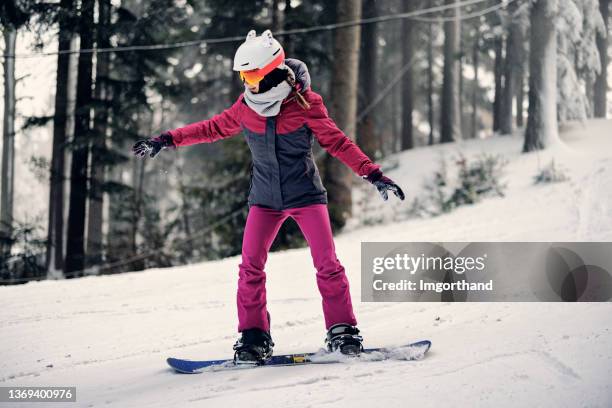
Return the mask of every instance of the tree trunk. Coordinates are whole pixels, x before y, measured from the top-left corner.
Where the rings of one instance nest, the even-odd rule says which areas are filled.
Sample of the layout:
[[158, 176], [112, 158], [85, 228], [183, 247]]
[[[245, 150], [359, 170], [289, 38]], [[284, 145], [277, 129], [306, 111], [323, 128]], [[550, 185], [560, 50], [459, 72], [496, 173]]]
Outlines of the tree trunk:
[[[402, 79], [402, 126], [401, 151], [414, 148], [413, 131], [414, 90], [413, 81], [413, 69], [410, 61], [414, 56], [414, 46], [415, 22], [408, 19], [403, 19], [401, 28], [402, 32], [402, 66], [410, 64], [405, 73]], [[403, 1], [403, 12], [409, 12], [418, 7], [418, 2], [414, 1]]]
[[530, 14], [530, 42], [529, 65], [530, 69], [529, 86], [529, 102], [527, 124], [523, 151], [527, 152], [544, 148], [558, 141], [557, 114], [557, 73], [556, 69], [557, 49], [556, 29], [554, 20], [556, 11], [553, 2], [545, 0], [537, 0], [532, 6]]
[[594, 112], [594, 117], [605, 118], [607, 115], [607, 93], [608, 89], [607, 78], [607, 69], [609, 61], [608, 52], [608, 31], [610, 0], [600, 0], [599, 5], [605, 28], [605, 36], [598, 34], [596, 40], [600, 58], [601, 69], [595, 80], [593, 92], [594, 96], [593, 100]]
[[7, 23], [4, 28], [4, 53], [11, 56], [4, 58], [4, 99], [3, 132], [2, 158], [0, 204], [0, 259], [10, 256], [13, 236], [13, 211], [14, 189], [14, 172], [15, 152], [14, 148], [15, 128], [15, 107], [16, 103], [15, 84], [15, 60], [16, 40], [17, 34], [15, 29]]
[[185, 248], [187, 260], [191, 260], [194, 254], [194, 249], [193, 240], [189, 239], [192, 236], [190, 214], [193, 213], [189, 204], [187, 189], [184, 183], [184, 175], [183, 168], [184, 164], [181, 160], [177, 166], [178, 184], [178, 192], [180, 196], [181, 204], [181, 216], [182, 226], [184, 233], [187, 238], [185, 241]]
[[433, 58], [433, 23], [429, 23], [428, 32], [428, 39], [427, 62], [428, 64], [427, 69], [428, 91], [428, 117], [429, 129], [428, 144], [433, 146], [434, 142], [434, 116], [433, 95], [434, 89], [433, 66], [434, 63]]
[[[444, 58], [443, 81], [440, 118], [441, 126], [440, 143], [452, 142], [461, 138], [460, 111], [458, 71], [459, 71], [457, 53], [459, 49], [460, 33], [460, 23], [458, 17], [459, 9], [455, 6], [454, 14], [456, 19], [444, 22], [444, 32], [445, 36], [444, 45]], [[445, 0], [445, 4], [457, 4], [458, 0]]]
[[[103, 218], [104, 198], [103, 187], [105, 180], [104, 156], [106, 155], [106, 134], [108, 125], [107, 90], [107, 84], [109, 72], [109, 53], [102, 53], [97, 55], [96, 64], [96, 77], [94, 95], [96, 102], [94, 110], [94, 128], [92, 146], [90, 183], [87, 235], [87, 255], [89, 265], [100, 264], [103, 260]], [[108, 36], [110, 21], [110, 0], [98, 0], [98, 15], [99, 23], [97, 27], [97, 43], [99, 48], [109, 48], [110, 44]]]
[[283, 26], [283, 13], [279, 6], [280, 0], [272, 0], [271, 10], [272, 18], [272, 29], [273, 33], [275, 33], [281, 30]]
[[512, 134], [513, 126], [513, 98], [516, 92], [516, 78], [515, 71], [520, 65], [519, 56], [517, 50], [517, 32], [520, 28], [515, 20], [514, 13], [518, 4], [514, 2], [509, 5], [508, 10], [510, 21], [508, 29], [508, 34], [506, 40], [506, 52], [503, 69], [504, 69], [504, 88], [502, 93], [501, 110], [499, 120], [499, 129], [501, 134]]
[[[144, 212], [144, 180], [146, 161], [144, 160], [140, 160], [138, 161], [133, 161], [133, 175], [132, 179], [134, 196], [134, 202], [135, 208], [133, 212], [132, 223], [130, 233], [130, 249], [133, 254], [137, 254], [138, 250], [137, 240], [139, 229], [139, 224]], [[133, 270], [134, 266], [130, 268]]]
[[472, 98], [472, 102], [471, 133], [472, 138], [477, 138], [478, 136], [479, 125], [478, 124], [478, 96], [480, 91], [479, 82], [479, 60], [480, 48], [479, 44], [480, 38], [480, 30], [477, 30], [473, 45], [472, 55], [474, 74], [474, 78]]
[[[360, 111], [372, 103], [376, 96], [377, 90], [377, 81], [378, 77], [377, 70], [377, 24], [368, 24], [363, 26], [362, 31], [362, 60], [359, 66], [359, 70], [361, 79], [360, 82], [363, 93], [361, 98], [359, 98], [360, 106]], [[369, 157], [374, 158], [379, 148], [379, 139], [375, 130], [374, 120], [376, 109], [371, 109], [361, 121], [358, 125], [357, 140], [358, 144], [361, 148]], [[363, 6], [363, 13], [365, 18], [372, 18], [378, 16], [375, 0], [365, 0]]]
[[[293, 20], [295, 13], [291, 6], [291, 0], [285, 0], [285, 5], [283, 22], [283, 26], [285, 30], [291, 29], [293, 24]], [[282, 42], [286, 55], [290, 56], [294, 55], [294, 41], [291, 35], [285, 35]]]
[[[396, 153], [400, 151], [401, 145], [401, 124], [402, 120], [401, 109], [401, 87], [395, 86], [392, 92], [392, 98], [390, 110], [391, 114], [392, 130], [391, 140], [389, 146], [392, 148], [388, 151], [391, 153]], [[393, 30], [388, 42], [392, 44], [390, 49], [386, 50], [389, 54], [386, 55], [398, 55], [401, 51], [402, 45], [401, 28]]]
[[[457, 55], [458, 75], [458, 118], [460, 129], [462, 136], [464, 132], [463, 125], [463, 119], [464, 85], [464, 64], [463, 37], [459, 30], [458, 37], [459, 35]], [[454, 17], [459, 25], [461, 20], [460, 12], [461, 8], [457, 6], [457, 12]]]
[[402, 144], [402, 131], [400, 110], [402, 95], [399, 88], [397, 86], [393, 91], [393, 103], [391, 106], [391, 111], [393, 126], [393, 134], [391, 138], [389, 153], [396, 153], [400, 151], [400, 147]]
[[524, 101], [524, 74], [522, 69], [517, 76], [517, 81], [516, 104], [516, 127], [521, 128], [524, 124], [524, 107], [523, 109]]
[[457, 139], [462, 139], [463, 132], [462, 128], [463, 106], [462, 94], [463, 80], [463, 57], [462, 44], [461, 21], [461, 5], [460, 7], [461, 0], [455, 0], [455, 11], [454, 15], [456, 43], [456, 61], [457, 79], [455, 103], [456, 105], [455, 109], [456, 113], [455, 118], [455, 126], [457, 130]]
[[[109, 215], [106, 258], [106, 262], [116, 262], [136, 255], [131, 251], [130, 240], [131, 228], [132, 224], [131, 219], [133, 212], [134, 203], [131, 191], [122, 190], [109, 193], [108, 208]], [[132, 173], [132, 161], [117, 163], [108, 169], [108, 178], [118, 184], [125, 185], [132, 183], [127, 179], [127, 175]], [[127, 144], [121, 140], [111, 139], [110, 143], [113, 150], [118, 151], [127, 149]], [[121, 266], [116, 267], [111, 270], [105, 270], [105, 273], [112, 273], [126, 270]], [[114, 115], [111, 115], [111, 123], [115, 119]]]
[[494, 81], [495, 85], [494, 90], [493, 115], [493, 131], [496, 132], [500, 130], [500, 122], [502, 103], [502, 99], [503, 87], [502, 83], [503, 77], [503, 39], [500, 34], [494, 40]]
[[[360, 25], [340, 29], [335, 32], [334, 45], [334, 57], [332, 77], [332, 101], [330, 105], [330, 114], [340, 128], [346, 131], [347, 136], [355, 141], [355, 131], [354, 127], [356, 118], [357, 101], [358, 66], [359, 60]], [[328, 195], [330, 216], [335, 229], [342, 228], [352, 212], [351, 185], [351, 174], [349, 169], [338, 160], [330, 156], [326, 156], [324, 173]], [[361, 19], [361, 0], [339, 0], [337, 4], [337, 22], [357, 20]]]
[[[92, 53], [79, 53], [79, 60], [74, 133], [72, 156], [68, 224], [65, 271], [67, 279], [81, 275], [84, 268], [84, 241], [87, 189], [87, 173], [89, 150], [91, 97], [92, 85]], [[81, 49], [93, 49], [93, 18], [94, 0], [83, 0], [81, 4], [81, 12], [79, 28]]]
[[[53, 124], [52, 156], [50, 170], [50, 183], [46, 259], [47, 276], [56, 276], [63, 268], [64, 254], [63, 250], [64, 242], [64, 186], [65, 164], [65, 149], [67, 130], [69, 88], [70, 54], [60, 53], [57, 58], [55, 104]], [[70, 51], [73, 34], [67, 15], [73, 12], [73, 0], [61, 0], [60, 5], [63, 15], [59, 21], [58, 52]]]
[[401, 121], [400, 109], [401, 93], [397, 86], [392, 92], [392, 103], [391, 108], [392, 120], [391, 118], [392, 126], [392, 134], [390, 144], [390, 153], [396, 153], [400, 151], [401, 139], [401, 134], [400, 119]]
[[515, 73], [516, 101], [516, 126], [520, 128], [524, 126], [524, 107], [525, 81], [525, 76], [526, 72], [525, 65], [526, 54], [524, 48], [524, 41], [523, 30], [516, 28], [514, 41], [516, 46], [515, 49], [517, 53], [517, 58], [518, 64], [514, 71]]

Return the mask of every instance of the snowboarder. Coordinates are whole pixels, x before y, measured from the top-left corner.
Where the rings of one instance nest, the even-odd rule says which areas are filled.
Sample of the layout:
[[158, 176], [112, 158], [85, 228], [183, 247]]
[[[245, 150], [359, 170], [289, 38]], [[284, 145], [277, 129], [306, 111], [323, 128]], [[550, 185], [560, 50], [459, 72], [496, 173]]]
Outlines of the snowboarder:
[[327, 206], [327, 195], [312, 154], [311, 147], [315, 136], [322, 147], [376, 187], [385, 201], [389, 190], [403, 201], [404, 195], [400, 187], [382, 173], [380, 166], [372, 162], [335, 124], [329, 116], [320, 95], [311, 90], [309, 73], [305, 64], [299, 60], [286, 58], [282, 47], [269, 30], [258, 36], [252, 29], [235, 54], [233, 70], [238, 72], [246, 89], [231, 107], [209, 119], [165, 132], [156, 137], [138, 141], [133, 148], [133, 153], [140, 157], [154, 157], [164, 148], [212, 142], [233, 136], [242, 131], [253, 156], [251, 185], [248, 195], [249, 210], [244, 231], [237, 295], [238, 327], [241, 337], [234, 346], [236, 363], [260, 363], [272, 355], [273, 342], [270, 333], [270, 316], [267, 310], [264, 268], [270, 248], [283, 222], [290, 216], [297, 222], [308, 243], [316, 270], [317, 284], [321, 295], [327, 333], [326, 344], [329, 351], [339, 350], [346, 354], [358, 354], [363, 348], [352, 306], [348, 282], [344, 268], [336, 256]]

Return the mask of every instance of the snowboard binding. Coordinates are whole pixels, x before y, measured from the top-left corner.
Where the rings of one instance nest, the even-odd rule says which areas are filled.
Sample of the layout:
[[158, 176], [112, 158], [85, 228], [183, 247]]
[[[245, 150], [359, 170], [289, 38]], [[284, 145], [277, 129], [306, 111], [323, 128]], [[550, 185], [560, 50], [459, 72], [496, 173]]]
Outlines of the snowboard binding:
[[[259, 328], [250, 328], [242, 331], [240, 339], [233, 345], [234, 352], [234, 365], [263, 365], [266, 361], [272, 357], [274, 343], [273, 343], [270, 332], [267, 332]], [[268, 325], [271, 326], [271, 317], [269, 312], [267, 312]]]
[[329, 328], [326, 339], [326, 347], [329, 352], [334, 352], [339, 350], [342, 354], [357, 356], [364, 350], [362, 344], [363, 338], [359, 334], [359, 329], [348, 324], [340, 323]]
[[243, 330], [241, 338], [237, 341], [233, 347], [234, 351], [234, 363], [237, 365], [262, 365], [272, 356], [274, 343], [269, 333], [257, 328]]

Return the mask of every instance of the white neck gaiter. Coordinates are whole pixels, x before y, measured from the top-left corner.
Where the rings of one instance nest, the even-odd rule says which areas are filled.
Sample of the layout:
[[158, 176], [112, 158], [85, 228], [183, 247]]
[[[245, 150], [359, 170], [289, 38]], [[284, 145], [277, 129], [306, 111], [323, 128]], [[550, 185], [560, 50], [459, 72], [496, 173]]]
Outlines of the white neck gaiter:
[[[284, 99], [289, 95], [292, 90], [291, 86], [285, 81], [284, 81], [264, 93], [257, 93], [255, 94], [250, 91], [246, 85], [245, 86], [244, 99], [248, 106], [258, 114], [261, 116], [268, 117], [276, 116], [280, 111], [281, 105]], [[294, 75], [293, 71], [289, 67], [290, 75]]]

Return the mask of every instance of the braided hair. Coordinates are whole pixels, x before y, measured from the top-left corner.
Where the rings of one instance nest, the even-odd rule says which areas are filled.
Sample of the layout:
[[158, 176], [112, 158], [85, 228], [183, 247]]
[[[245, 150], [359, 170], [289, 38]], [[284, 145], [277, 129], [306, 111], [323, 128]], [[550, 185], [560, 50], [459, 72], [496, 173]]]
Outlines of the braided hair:
[[308, 110], [311, 107], [309, 103], [299, 91], [299, 90], [294, 77], [287, 68], [275, 68], [262, 79], [259, 84], [259, 92], [262, 93], [267, 91], [278, 85], [284, 81], [288, 83], [297, 102], [304, 110]]
[[299, 91], [296, 84], [295, 78], [287, 71], [287, 76], [285, 80], [291, 87], [295, 98], [296, 98], [297, 103], [305, 110], [309, 110], [311, 108], [310, 104]]

